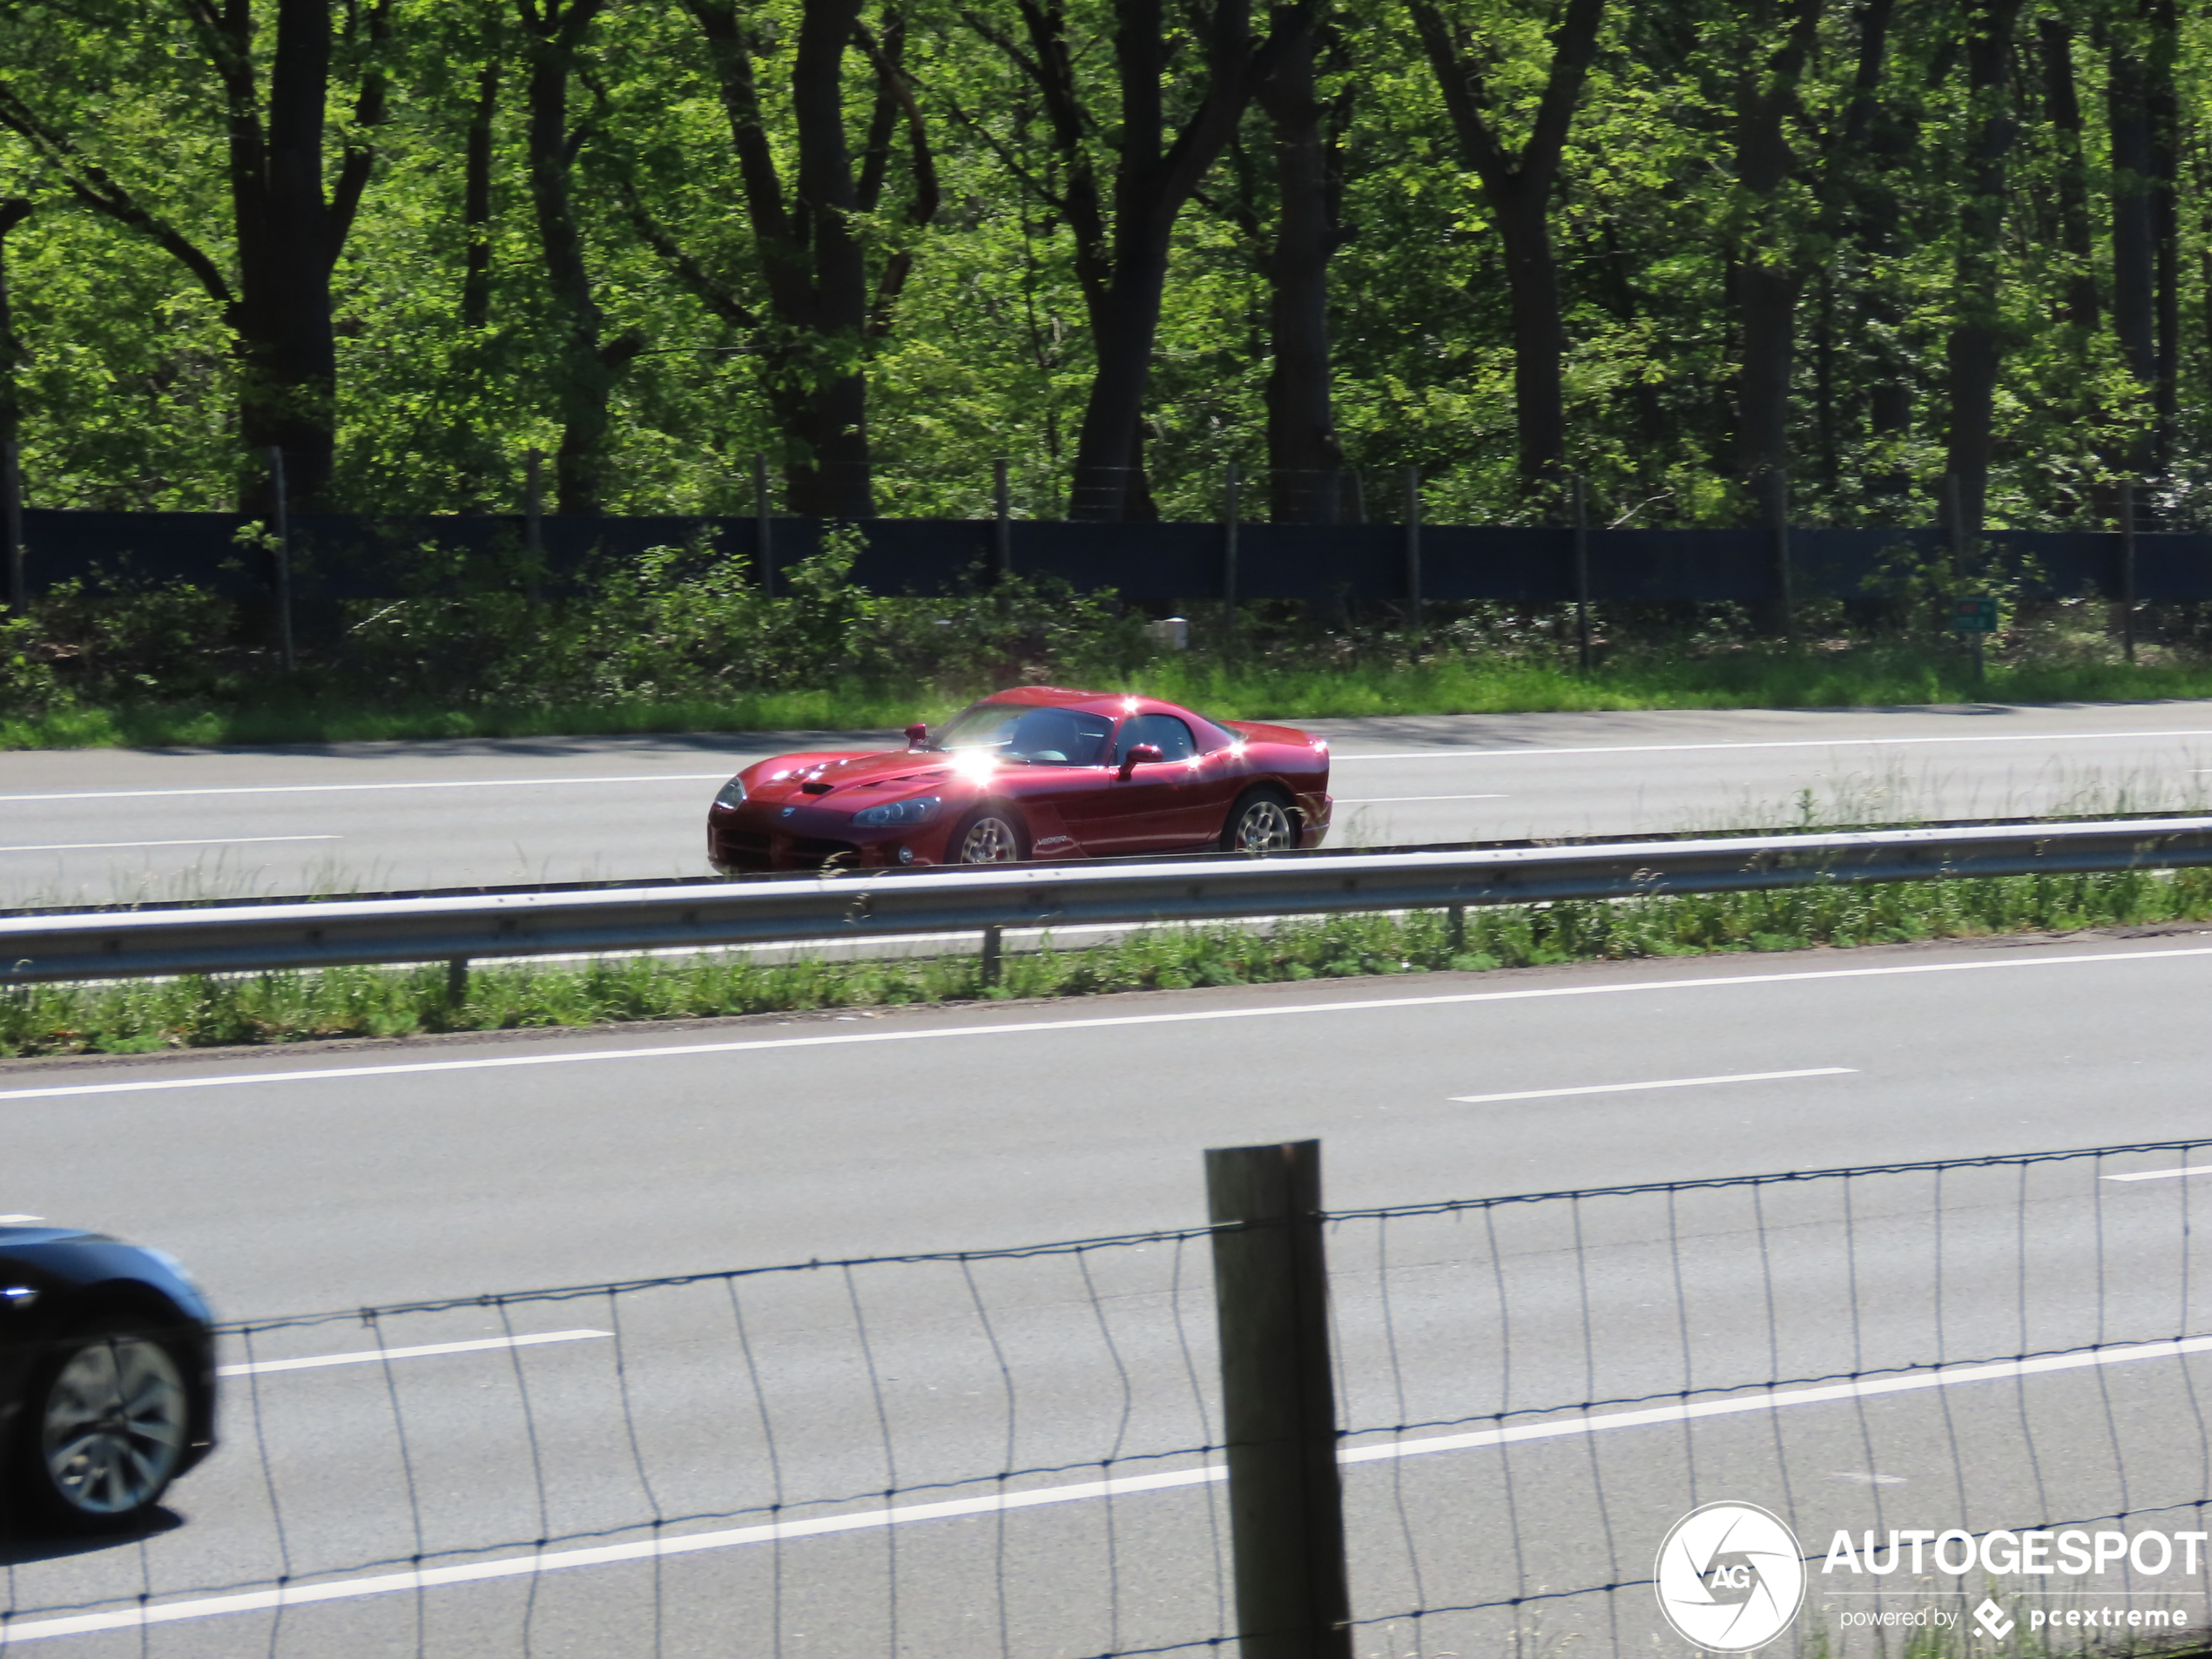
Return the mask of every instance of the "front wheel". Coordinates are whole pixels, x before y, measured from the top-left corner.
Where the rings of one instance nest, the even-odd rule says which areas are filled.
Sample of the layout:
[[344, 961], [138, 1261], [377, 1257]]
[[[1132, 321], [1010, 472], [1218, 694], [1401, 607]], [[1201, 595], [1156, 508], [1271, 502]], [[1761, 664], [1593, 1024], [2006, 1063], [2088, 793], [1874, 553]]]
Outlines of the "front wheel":
[[986, 807], [968, 816], [954, 831], [948, 843], [949, 862], [964, 865], [985, 865], [1022, 861], [1027, 855], [1026, 840], [1020, 824], [1005, 808]]
[[1264, 788], [1250, 791], [1234, 806], [1222, 832], [1220, 845], [1222, 851], [1259, 854], [1297, 847], [1300, 842], [1297, 813], [1288, 799], [1279, 790]]
[[182, 1372], [170, 1348], [141, 1329], [120, 1322], [77, 1332], [57, 1342], [51, 1357], [37, 1367], [20, 1417], [11, 1473], [17, 1494], [30, 1517], [57, 1530], [83, 1532], [127, 1526], [153, 1508], [180, 1467], [187, 1449], [190, 1400]]

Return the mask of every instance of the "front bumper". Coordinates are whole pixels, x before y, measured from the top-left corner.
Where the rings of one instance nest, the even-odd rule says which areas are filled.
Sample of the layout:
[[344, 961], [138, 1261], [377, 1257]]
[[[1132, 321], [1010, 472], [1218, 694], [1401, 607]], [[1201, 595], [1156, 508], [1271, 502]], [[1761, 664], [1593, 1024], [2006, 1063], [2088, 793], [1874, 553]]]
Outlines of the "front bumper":
[[[749, 801], [736, 808], [711, 807], [707, 826], [707, 860], [717, 872], [729, 875], [914, 867], [938, 862], [944, 827], [941, 822], [873, 830], [854, 830], [848, 813], [810, 806]], [[903, 845], [913, 856], [903, 860], [898, 854]]]

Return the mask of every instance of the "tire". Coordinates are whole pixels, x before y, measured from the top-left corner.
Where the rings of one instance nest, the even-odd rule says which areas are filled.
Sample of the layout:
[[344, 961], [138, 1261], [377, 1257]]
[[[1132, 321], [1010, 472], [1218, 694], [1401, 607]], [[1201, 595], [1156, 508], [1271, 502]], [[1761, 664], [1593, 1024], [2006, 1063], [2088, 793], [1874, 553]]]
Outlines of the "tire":
[[1296, 849], [1301, 842], [1298, 815], [1289, 797], [1275, 786], [1265, 786], [1250, 790], [1237, 801], [1225, 821], [1218, 843], [1223, 852], [1242, 852], [1257, 856], [1277, 851]]
[[946, 861], [950, 864], [972, 865], [1018, 862], [1028, 859], [1028, 841], [1022, 823], [1009, 809], [994, 805], [977, 809], [961, 821], [947, 841]]
[[33, 1370], [10, 1451], [10, 1480], [23, 1518], [50, 1531], [83, 1533], [128, 1527], [152, 1512], [188, 1457], [192, 1402], [183, 1368], [170, 1348], [137, 1323], [115, 1318], [57, 1340], [53, 1352]]

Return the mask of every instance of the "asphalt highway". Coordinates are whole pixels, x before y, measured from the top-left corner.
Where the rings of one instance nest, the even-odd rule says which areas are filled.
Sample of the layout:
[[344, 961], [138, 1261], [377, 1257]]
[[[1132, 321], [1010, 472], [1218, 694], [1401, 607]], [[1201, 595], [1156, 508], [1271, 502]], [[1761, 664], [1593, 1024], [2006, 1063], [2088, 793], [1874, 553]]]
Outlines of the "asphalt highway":
[[[705, 809], [719, 781], [750, 760], [794, 748], [876, 746], [897, 741], [887, 732], [368, 744], [255, 751], [43, 752], [0, 755], [0, 907], [704, 874]], [[1332, 742], [1337, 845], [1375, 845], [1795, 823], [2017, 815], [2048, 811], [2202, 806], [2212, 772], [2212, 705], [2180, 702], [2118, 705], [1823, 711], [1610, 712], [1310, 721]]]
[[[2202, 1136], [2212, 931], [1191, 991], [1063, 1004], [0, 1067], [9, 1147], [0, 1209], [100, 1224], [184, 1257], [231, 1318], [873, 1255], [987, 1249], [1193, 1225], [1204, 1147], [1318, 1136], [1333, 1210]], [[1221, 1615], [1210, 1303], [1202, 1249], [1158, 1242], [1025, 1261], [893, 1263], [432, 1314], [265, 1332], [233, 1365], [426, 1348], [387, 1360], [266, 1370], [232, 1380], [229, 1445], [176, 1490], [172, 1528], [119, 1548], [15, 1554], [16, 1635], [84, 1653], [1100, 1653], [1214, 1635]], [[1991, 1171], [1619, 1197], [1341, 1225], [1332, 1232], [1357, 1608], [1368, 1617], [1524, 1597], [1521, 1607], [1365, 1628], [1360, 1653], [1501, 1651], [1524, 1641], [1679, 1651], [1644, 1588], [1541, 1602], [1525, 1597], [1645, 1577], [1661, 1535], [1696, 1501], [1731, 1497], [1787, 1514], [1816, 1554], [1836, 1527], [1990, 1527], [2192, 1504], [2208, 1493], [2202, 1358], [2142, 1344], [2208, 1331], [2195, 1165], [2173, 1154]], [[1799, 1636], [1870, 1651], [1874, 1633], [1839, 1623], [1853, 1608], [1965, 1611], [1961, 1579], [1820, 1580]], [[2203, 1579], [2111, 1573], [2075, 1587], [2114, 1605], [2206, 1609]], [[282, 1614], [211, 1602], [283, 1572], [333, 1598]], [[193, 1615], [139, 1631], [41, 1623], [126, 1611], [141, 1591]], [[1898, 1393], [1890, 1368], [1992, 1360], [1982, 1371]], [[455, 1581], [372, 1591], [419, 1554]], [[2007, 1368], [2012, 1356], [2096, 1345], [2100, 1362]], [[885, 1496], [969, 1508], [880, 1525]], [[814, 1532], [763, 1541], [769, 1506]], [[1027, 1507], [990, 1508], [1003, 1471]], [[1086, 1490], [1105, 1467], [1143, 1488]]]

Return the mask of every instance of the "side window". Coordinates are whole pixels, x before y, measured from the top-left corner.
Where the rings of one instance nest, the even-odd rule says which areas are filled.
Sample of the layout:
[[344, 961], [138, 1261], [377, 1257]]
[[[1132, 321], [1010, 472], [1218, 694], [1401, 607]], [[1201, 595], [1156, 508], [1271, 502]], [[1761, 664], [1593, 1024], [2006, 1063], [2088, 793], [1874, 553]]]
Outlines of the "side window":
[[1116, 738], [1115, 765], [1125, 763], [1130, 748], [1149, 743], [1160, 748], [1164, 761], [1190, 759], [1199, 752], [1189, 726], [1177, 717], [1157, 714], [1135, 716], [1123, 723]]

